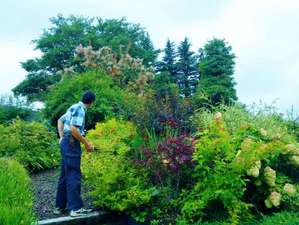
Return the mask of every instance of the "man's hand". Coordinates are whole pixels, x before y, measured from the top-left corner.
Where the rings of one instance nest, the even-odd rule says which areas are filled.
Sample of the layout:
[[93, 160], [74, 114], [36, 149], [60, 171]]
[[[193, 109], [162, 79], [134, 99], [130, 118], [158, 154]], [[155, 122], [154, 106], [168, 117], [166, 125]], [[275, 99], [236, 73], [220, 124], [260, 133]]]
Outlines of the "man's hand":
[[94, 149], [94, 146], [85, 138], [80, 134], [76, 127], [71, 125], [71, 132], [74, 137], [82, 143], [83, 143], [87, 151], [90, 152]]
[[84, 145], [85, 147], [88, 152], [93, 152], [91, 151], [95, 148], [94, 147], [90, 142], [86, 141], [85, 140]]
[[60, 136], [59, 143], [60, 145], [61, 143], [63, 138], [61, 137]]

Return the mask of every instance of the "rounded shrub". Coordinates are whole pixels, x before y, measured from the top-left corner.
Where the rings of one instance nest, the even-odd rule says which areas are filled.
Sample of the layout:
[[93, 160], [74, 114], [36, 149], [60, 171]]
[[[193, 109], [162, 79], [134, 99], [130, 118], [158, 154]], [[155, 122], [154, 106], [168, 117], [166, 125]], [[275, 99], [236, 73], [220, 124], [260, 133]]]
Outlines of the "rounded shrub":
[[50, 119], [52, 125], [56, 126], [58, 118], [73, 104], [81, 100], [81, 96], [85, 91], [89, 90], [95, 93], [96, 97], [93, 107], [91, 107], [86, 115], [86, 128], [89, 129], [94, 128], [96, 122], [101, 122], [112, 117], [117, 117], [127, 119], [133, 117], [135, 112], [140, 106], [140, 99], [136, 95], [117, 86], [111, 77], [99, 70], [92, 70], [84, 73], [71, 75], [59, 83], [52, 89], [50, 91], [45, 102], [46, 103], [46, 107], [44, 111], [46, 117]]
[[19, 161], [24, 167], [30, 171], [36, 171], [54, 167], [58, 165], [60, 156], [57, 138], [54, 133], [50, 132], [43, 124], [36, 122], [28, 122], [17, 119], [10, 124], [6, 126], [0, 124], [0, 136], [1, 140], [0, 145], [0, 157], [11, 157]]

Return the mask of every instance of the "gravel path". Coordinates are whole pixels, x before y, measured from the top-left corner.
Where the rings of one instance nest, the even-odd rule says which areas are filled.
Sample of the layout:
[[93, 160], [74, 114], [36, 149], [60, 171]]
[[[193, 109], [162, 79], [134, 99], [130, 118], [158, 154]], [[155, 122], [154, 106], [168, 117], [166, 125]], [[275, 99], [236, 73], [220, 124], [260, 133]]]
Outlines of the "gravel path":
[[[56, 217], [52, 212], [55, 206], [56, 191], [59, 174], [59, 169], [53, 169], [31, 175], [33, 185], [34, 193], [34, 212], [38, 215], [39, 220], [48, 218], [52, 218]], [[84, 208], [94, 208], [92, 205], [92, 198], [87, 195], [88, 189], [82, 181], [82, 197], [84, 204]]]

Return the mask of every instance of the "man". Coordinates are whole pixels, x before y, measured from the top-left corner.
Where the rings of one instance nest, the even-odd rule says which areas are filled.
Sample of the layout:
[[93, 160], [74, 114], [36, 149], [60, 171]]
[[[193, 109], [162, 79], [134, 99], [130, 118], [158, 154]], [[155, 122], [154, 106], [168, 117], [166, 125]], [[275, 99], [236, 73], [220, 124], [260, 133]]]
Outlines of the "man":
[[84, 137], [85, 115], [86, 109], [91, 107], [95, 100], [95, 94], [89, 91], [84, 93], [81, 101], [71, 106], [64, 115], [59, 118], [57, 125], [60, 138], [60, 146], [62, 159], [61, 160], [61, 170], [57, 188], [56, 207], [54, 210], [54, 214], [60, 214], [67, 208], [70, 212], [70, 216], [75, 217], [86, 214], [91, 211], [83, 208], [83, 203], [81, 197], [81, 173], [80, 168], [82, 151], [80, 146], [80, 142], [83, 143], [88, 152], [92, 151], [93, 147], [91, 143]]

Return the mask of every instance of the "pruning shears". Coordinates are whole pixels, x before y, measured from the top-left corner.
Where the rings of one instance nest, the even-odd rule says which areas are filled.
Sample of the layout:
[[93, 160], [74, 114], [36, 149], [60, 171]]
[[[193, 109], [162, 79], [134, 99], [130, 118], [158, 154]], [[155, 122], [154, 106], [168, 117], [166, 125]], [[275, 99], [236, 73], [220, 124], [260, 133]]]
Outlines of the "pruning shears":
[[112, 151], [104, 150], [96, 147], [92, 148], [96, 151], [98, 151], [108, 153], [115, 155], [117, 155], [117, 151], [115, 150], [111, 152]]

